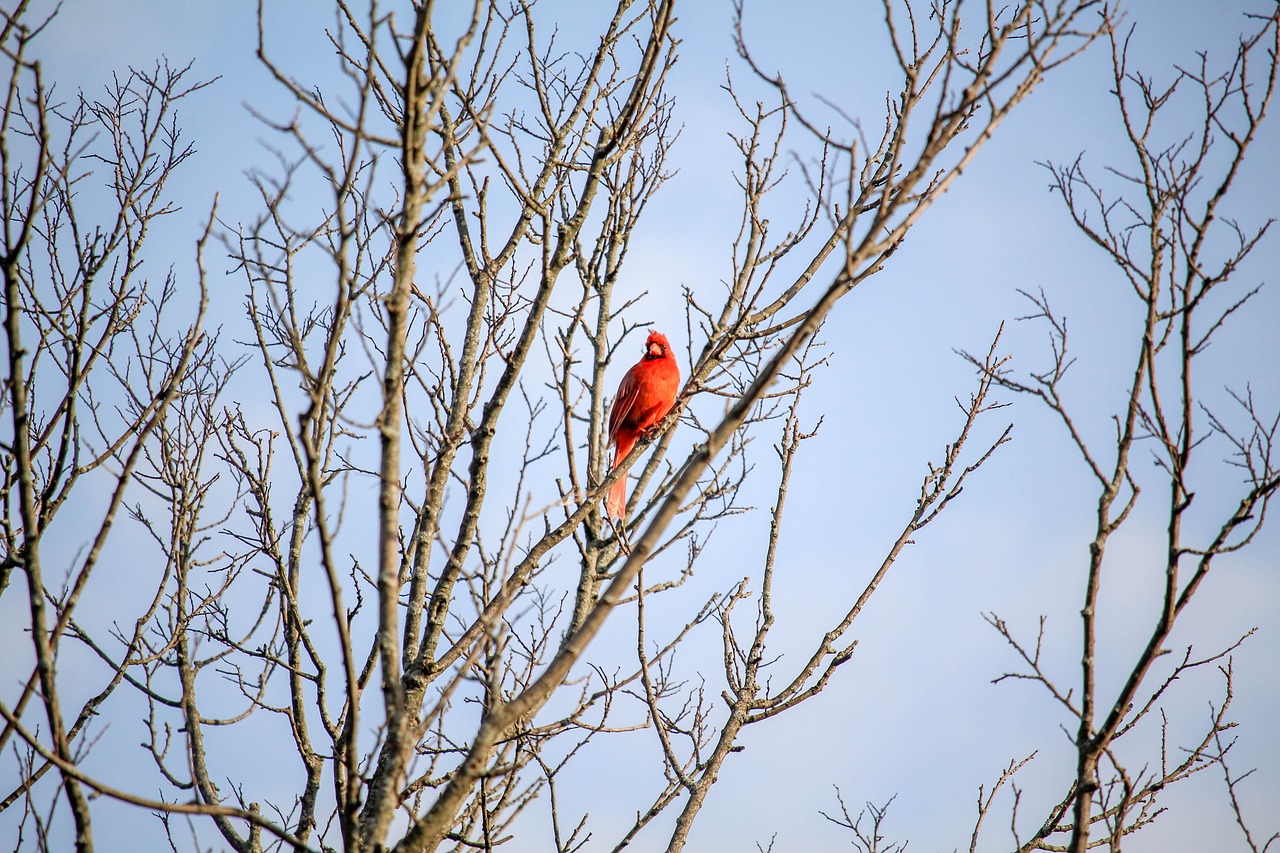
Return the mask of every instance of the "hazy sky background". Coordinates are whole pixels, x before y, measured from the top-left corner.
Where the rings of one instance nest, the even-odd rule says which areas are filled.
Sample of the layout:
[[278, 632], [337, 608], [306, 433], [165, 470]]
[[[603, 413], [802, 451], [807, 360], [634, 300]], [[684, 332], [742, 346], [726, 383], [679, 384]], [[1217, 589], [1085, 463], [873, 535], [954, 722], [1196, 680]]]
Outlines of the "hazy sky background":
[[[1015, 437], [904, 555], [855, 629], [859, 650], [821, 698], [748, 730], [711, 794], [689, 845], [697, 851], [747, 851], [777, 835], [775, 851], [834, 849], [848, 842], [817, 813], [835, 810], [834, 784], [851, 807], [896, 796], [884, 832], [920, 851], [967, 849], [978, 785], [991, 783], [1010, 760], [1041, 750], [1023, 778], [1026, 816], [1063, 793], [1056, 781], [1073, 760], [1056, 708], [1031, 684], [990, 682], [1017, 662], [980, 614], [994, 611], [1030, 637], [1040, 614], [1049, 615], [1046, 655], [1066, 683], [1078, 680], [1079, 605], [1097, 494], [1057, 423], [1028, 398], [1014, 404], [990, 417], [974, 441], [991, 440], [1012, 420]], [[885, 269], [841, 304], [823, 331], [833, 357], [802, 405], [809, 424], [823, 416], [822, 431], [801, 452], [793, 478], [777, 584], [779, 678], [786, 678], [824, 626], [848, 607], [913, 509], [920, 477], [961, 423], [952, 398], [968, 396], [974, 373], [953, 350], [984, 351], [1001, 323], [1009, 320], [1001, 347], [1022, 371], [1047, 364], [1045, 329], [1013, 320], [1030, 312], [1016, 290], [1043, 291], [1069, 320], [1079, 359], [1069, 389], [1087, 433], [1106, 438], [1109, 414], [1130, 373], [1135, 301], [1114, 268], [1073, 229], [1040, 161], [1068, 162], [1083, 152], [1086, 169], [1101, 177], [1107, 164], [1127, 168], [1104, 43], [1053, 74], [1010, 119], [949, 194], [927, 214]], [[174, 188], [185, 208], [152, 237], [153, 264], [189, 269], [193, 241], [217, 191], [224, 222], [247, 221], [256, 214], [245, 170], [271, 161], [258, 142], [267, 136], [243, 104], [284, 116], [291, 109], [253, 58], [253, 3], [175, 3], [152, 0], [67, 0], [40, 46], [48, 80], [94, 92], [114, 70], [194, 59], [193, 75], [222, 78], [182, 109], [182, 124], [200, 152]], [[683, 130], [671, 156], [678, 173], [654, 201], [634, 244], [620, 296], [649, 290], [653, 320], [685, 352], [679, 285], [714, 288], [726, 277], [738, 211], [728, 130], [740, 130], [723, 87], [726, 65], [744, 82], [749, 74], [733, 56], [729, 0], [700, 0], [679, 11], [680, 59], [668, 83]], [[1258, 633], [1235, 655], [1236, 772], [1259, 768], [1240, 793], [1263, 837], [1279, 829], [1274, 812], [1280, 790], [1280, 534], [1273, 527], [1242, 555], [1223, 559], [1173, 639], [1209, 652], [1256, 625]], [[798, 95], [819, 93], [876, 127], [891, 78], [884, 73], [879, 3], [770, 3], [747, 0], [746, 37], [762, 67], [782, 70]], [[1215, 69], [1229, 61], [1246, 10], [1268, 8], [1268, 2], [1127, 2], [1135, 66], [1162, 80], [1206, 50]], [[1272, 282], [1215, 346], [1203, 389], [1211, 406], [1249, 382], [1264, 411], [1280, 406], [1280, 292]], [[1164, 536], [1157, 505], [1139, 513], [1114, 541], [1102, 615], [1104, 632], [1133, 654], [1153, 617]], [[1220, 775], [1212, 769], [1166, 795], [1171, 812], [1125, 846], [1132, 851], [1236, 849]], [[709, 594], [756, 570], [774, 474], [761, 474], [755, 513], [729, 521], [714, 543], [719, 550], [652, 629], [678, 625]], [[1280, 211], [1280, 116], [1271, 116], [1228, 211], [1254, 226]], [[322, 3], [271, 3], [273, 48], [300, 77], [324, 51]], [[658, 756], [651, 736], [638, 736], [628, 748], [648, 764], [639, 774], [624, 750], [580, 777], [585, 790], [629, 789], [652, 777]], [[131, 851], [152, 817], [95, 800], [99, 849]], [[1220, 694], [1213, 679], [1189, 679], [1170, 705], [1174, 737], [1203, 723]], [[1273, 235], [1239, 274], [1239, 291], [1276, 276], [1280, 239]], [[240, 278], [215, 276], [217, 311], [235, 337], [243, 296]], [[101, 777], [123, 785], [129, 774], [124, 753], [95, 755]], [[986, 829], [987, 850], [1007, 839], [1007, 800]], [[541, 5], [562, 10], [564, 38], [582, 38], [574, 2]], [[666, 836], [657, 828], [642, 835], [635, 850], [659, 850]], [[721, 688], [714, 655], [703, 674], [713, 695]], [[1204, 499], [1234, 483], [1227, 473], [1204, 488]], [[26, 675], [25, 665], [0, 668], [8, 683]], [[619, 801], [617, 822], [630, 821], [635, 802]], [[608, 824], [609, 805], [597, 802], [592, 820]], [[628, 642], [625, 622], [612, 638]], [[714, 629], [698, 641], [718, 645]]]

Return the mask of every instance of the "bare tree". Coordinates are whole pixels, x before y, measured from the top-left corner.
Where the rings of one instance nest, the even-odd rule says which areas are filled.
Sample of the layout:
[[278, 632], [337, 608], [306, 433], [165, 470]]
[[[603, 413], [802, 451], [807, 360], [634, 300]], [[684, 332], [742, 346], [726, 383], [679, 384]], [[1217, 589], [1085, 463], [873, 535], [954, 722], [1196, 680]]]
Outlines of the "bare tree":
[[[644, 210], [670, 179], [680, 117], [667, 80], [681, 44], [674, 0], [623, 0], [558, 30], [555, 10], [530, 3], [336, 3], [326, 32], [334, 68], [288, 66], [259, 3], [257, 57], [293, 105], [281, 114], [258, 108], [277, 162], [252, 174], [258, 207], [210, 218], [196, 241], [193, 268], [151, 285], [141, 273], [149, 225], [174, 208], [165, 183], [190, 155], [173, 111], [201, 85], [167, 64], [117, 80], [104, 97], [57, 101], [34, 53], [42, 27], [24, 3], [7, 14], [1, 39], [11, 74], [2, 127], [7, 366], [3, 591], [26, 589], [25, 644], [31, 676], [0, 699], [12, 787], [1, 808], [23, 808], [21, 846], [47, 847], [63, 812], [72, 814], [78, 850], [93, 850], [91, 792], [158, 813], [172, 848], [214, 842], [233, 849], [488, 850], [516, 837], [561, 851], [623, 848], [646, 832], [681, 850], [743, 730], [818, 697], [854, 651], [853, 626], [906, 545], [940, 514], [1010, 434], [986, 424], [997, 386], [1056, 394], [1054, 380], [1019, 384], [993, 342], [957, 420], [955, 437], [924, 470], [917, 498], [841, 617], [811, 629], [807, 657], [784, 676], [770, 649], [777, 557], [793, 464], [820, 422], [800, 405], [825, 360], [818, 332], [838, 301], [891, 262], [908, 233], [1041, 79], [1111, 29], [1107, 11], [1085, 0], [997, 8], [884, 2], [884, 35], [899, 83], [874, 125], [827, 129], [793, 95], [785, 79], [759, 68], [739, 25], [737, 46], [748, 82], [729, 80], [742, 207], [723, 285], [628, 296], [619, 287]], [[610, 385], [655, 302], [685, 313], [688, 379], [672, 413], [627, 459], [636, 475], [625, 524], [604, 517], [599, 501], [626, 469], [610, 470], [603, 447]], [[625, 792], [636, 818], [627, 826], [596, 820], [564, 791], [601, 742], [641, 732], [657, 746], [656, 787]], [[684, 594], [718, 524], [746, 510], [744, 485], [753, 477], [775, 485], [766, 553], [711, 600]], [[84, 769], [99, 733], [90, 724], [114, 705], [144, 708], [151, 787], [127, 791]], [[1143, 791], [1107, 794], [1097, 775], [1125, 721], [1097, 725], [1093, 706], [1080, 712], [1083, 817], [1129, 828]], [[1153, 364], [1168, 338], [1152, 338], [1138, 370], [1130, 431], [1169, 437], [1168, 470], [1195, 445], [1154, 397]], [[205, 247], [221, 236], [245, 304], [234, 335], [205, 330]], [[102, 550], [128, 557], [129, 581], [147, 592], [122, 610], [75, 619], [85, 585], [104, 578]], [[724, 707], [678, 675], [676, 652], [718, 624]], [[1185, 291], [1149, 290], [1154, 332], [1176, 328], [1206, 289], [1194, 254]], [[61, 587], [42, 566], [59, 509], [72, 506], [88, 548], [60, 556]], [[1258, 437], [1239, 446], [1261, 473], [1247, 509], [1264, 507], [1276, 477]], [[1247, 541], [1244, 518], [1196, 556], [1203, 561]], [[880, 849], [883, 807], [868, 837], [845, 810], [841, 819], [867, 849]], [[75, 710], [58, 664], [73, 658], [80, 671]], [[754, 461], [752, 441], [773, 442], [777, 467]], [[626, 627], [626, 654], [594, 640]], [[778, 198], [792, 184], [809, 193], [800, 210]], [[1081, 176], [1055, 172], [1069, 202]], [[1123, 459], [1105, 482], [1130, 487]], [[195, 842], [178, 839], [187, 818]]]
[[[202, 272], [191, 283], [199, 295], [192, 320], [173, 319], [176, 278], [154, 283], [139, 274], [147, 228], [174, 208], [164, 192], [165, 182], [192, 152], [176, 125], [173, 107], [203, 84], [190, 82], [186, 69], [162, 65], [114, 80], [101, 99], [52, 100], [30, 48], [41, 27], [24, 25], [25, 2], [5, 17], [0, 37], [9, 66], [0, 147], [4, 225], [3, 268], [7, 362], [3, 408], [8, 423], [3, 448], [4, 544], [0, 593], [10, 593], [15, 568], [26, 591], [31, 676], [4, 704], [0, 748], [8, 747], [18, 732], [28, 755], [18, 786], [4, 798], [4, 808], [22, 801], [36, 822], [32, 786], [53, 767], [74, 822], [77, 849], [93, 848], [89, 800], [76, 766], [90, 743], [87, 727], [101, 706], [146, 657], [141, 618], [133, 635], [118, 634], [116, 648], [105, 650], [83, 636], [74, 614], [131, 490], [148, 490], [183, 473], [155, 455], [169, 431], [199, 428], [180, 421], [190, 402], [222, 379], [212, 340], [200, 328], [205, 302]], [[70, 700], [59, 672], [60, 651], [66, 638], [84, 640], [107, 657], [108, 675], [86, 701]], [[64, 535], [70, 524], [89, 533], [82, 550], [50, 573], [42, 557], [51, 536]], [[45, 737], [36, 739], [21, 720], [38, 708]], [[110, 497], [88, 505], [79, 494], [88, 488]], [[174, 542], [174, 560], [186, 548]], [[48, 824], [37, 824], [39, 840]], [[11, 635], [8, 648], [21, 648]], [[82, 213], [91, 206], [102, 216]]]
[[[1069, 380], [1076, 356], [1068, 341], [1068, 326], [1044, 293], [1026, 294], [1035, 309], [1030, 319], [1047, 325], [1052, 359], [1046, 369], [1020, 376], [971, 356], [973, 363], [1002, 387], [1036, 398], [1053, 412], [1098, 487], [1095, 530], [1089, 544], [1081, 616], [1080, 677], [1076, 682], [1041, 662], [1046, 622], [1030, 640], [993, 613], [987, 619], [1016, 652], [1021, 666], [1000, 678], [1029, 680], [1046, 689], [1066, 715], [1077, 760], [1074, 776], [1047, 815], [1034, 817], [1027, 837], [1020, 835], [1016, 786], [1013, 824], [1016, 849], [1119, 850], [1124, 837], [1148, 825], [1162, 812], [1158, 799], [1172, 784], [1221, 763], [1233, 808], [1251, 850], [1258, 850], [1241, 815], [1226, 757], [1233, 684], [1232, 654], [1254, 631], [1248, 630], [1232, 644], [1205, 652], [1169, 649], [1171, 634], [1223, 557], [1249, 546], [1265, 522], [1269, 502], [1280, 488], [1280, 464], [1275, 447], [1280, 411], [1263, 411], [1248, 388], [1229, 389], [1230, 409], [1214, 406], [1200, 367], [1208, 348], [1261, 288], [1240, 286], [1238, 270], [1266, 236], [1273, 220], [1250, 225], [1232, 216], [1229, 204], [1247, 155], [1251, 153], [1276, 88], [1280, 42], [1280, 10], [1256, 18], [1223, 69], [1202, 52], [1196, 64], [1178, 68], [1167, 84], [1129, 66], [1131, 30], [1109, 33], [1116, 104], [1132, 159], [1108, 168], [1114, 182], [1093, 177], [1080, 158], [1066, 165], [1049, 164], [1053, 185], [1078, 230], [1116, 265], [1117, 289], [1141, 308], [1131, 336], [1132, 366], [1122, 405], [1113, 415], [1114, 441], [1097, 442], [1095, 428], [1081, 420]], [[1107, 549], [1116, 531], [1144, 511], [1157, 511], [1167, 532], [1161, 598], [1142, 648], [1128, 661], [1100, 639], [1098, 613], [1104, 597], [1103, 578], [1121, 568]], [[1201, 736], [1189, 745], [1170, 743], [1165, 705], [1187, 676], [1198, 668], [1217, 669], [1223, 683]], [[1163, 119], [1181, 104], [1198, 105], [1199, 122], [1167, 131]], [[1124, 737], [1159, 726], [1159, 753], [1128, 748]], [[1206, 485], [1225, 467], [1239, 473], [1236, 494], [1220, 495]], [[1026, 763], [1015, 761], [979, 805], [979, 829], [998, 790]], [[1120, 670], [1119, 689], [1109, 694], [1099, 687], [1102, 665]]]

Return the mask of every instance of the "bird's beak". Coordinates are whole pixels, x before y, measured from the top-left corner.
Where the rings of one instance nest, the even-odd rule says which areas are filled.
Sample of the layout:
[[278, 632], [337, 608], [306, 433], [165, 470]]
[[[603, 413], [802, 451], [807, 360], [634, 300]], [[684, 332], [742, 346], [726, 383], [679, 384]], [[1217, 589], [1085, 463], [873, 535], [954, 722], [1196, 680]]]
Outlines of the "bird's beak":
[[663, 349], [661, 345], [657, 343], [654, 343], [649, 345], [648, 351], [650, 356], [657, 357], [663, 357]]

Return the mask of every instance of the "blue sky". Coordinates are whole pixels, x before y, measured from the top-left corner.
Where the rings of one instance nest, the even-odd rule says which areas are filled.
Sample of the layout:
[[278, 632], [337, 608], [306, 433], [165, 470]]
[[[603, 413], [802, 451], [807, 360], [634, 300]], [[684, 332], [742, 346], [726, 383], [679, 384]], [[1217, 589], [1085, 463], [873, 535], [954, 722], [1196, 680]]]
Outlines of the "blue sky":
[[[922, 851], [967, 848], [978, 784], [990, 783], [1009, 760], [1042, 750], [1023, 782], [1030, 804], [1053, 799], [1071, 756], [1054, 707], [1029, 684], [989, 683], [1017, 662], [980, 615], [993, 610], [1027, 633], [1047, 613], [1046, 653], [1066, 681], [1076, 679], [1079, 601], [1096, 494], [1057, 423], [1030, 400], [1020, 399], [987, 421], [989, 439], [1011, 419], [1015, 438], [972, 482], [961, 499], [907, 551], [854, 631], [860, 649], [821, 699], [749, 730], [711, 795], [690, 846], [700, 851], [744, 850], [777, 834], [777, 850], [826, 849], [845, 842], [817, 813], [835, 808], [834, 784], [851, 806], [896, 795], [886, 833]], [[1128, 377], [1129, 339], [1113, 343], [1132, 323], [1133, 305], [1113, 269], [1072, 227], [1040, 161], [1069, 162], [1079, 154], [1095, 176], [1123, 156], [1104, 44], [1051, 76], [1005, 125], [951, 192], [928, 213], [887, 268], [840, 305], [823, 332], [833, 357], [802, 406], [809, 421], [825, 421], [796, 464], [780, 570], [778, 650], [803, 655], [814, 629], [845, 609], [912, 508], [921, 473], [959, 426], [953, 397], [968, 395], [973, 372], [953, 350], [984, 351], [999, 324], [1009, 320], [1002, 346], [1024, 371], [1046, 362], [1043, 328], [1012, 321], [1030, 308], [1016, 290], [1043, 291], [1070, 320], [1080, 359], [1071, 385], [1086, 431], [1107, 435], [1109, 410]], [[289, 109], [253, 59], [253, 4], [67, 0], [42, 45], [49, 78], [91, 91], [115, 69], [195, 59], [195, 75], [223, 78], [184, 110], [182, 123], [201, 153], [176, 186], [185, 209], [155, 236], [156, 263], [189, 264], [196, 231], [217, 191], [224, 221], [249, 220], [255, 213], [245, 169], [270, 162], [257, 141], [267, 136], [243, 108]], [[727, 277], [737, 211], [728, 138], [733, 106], [721, 90], [727, 61], [741, 81], [749, 74], [732, 56], [730, 3], [714, 0], [680, 12], [681, 59], [670, 79], [683, 132], [671, 156], [679, 171], [652, 205], [620, 287], [626, 292], [649, 291], [658, 326], [682, 331], [675, 286], [705, 287]], [[1260, 630], [1236, 655], [1237, 772], [1258, 767], [1242, 794], [1266, 834], [1278, 829], [1266, 805], [1280, 801], [1280, 748], [1273, 729], [1280, 707], [1280, 533], [1272, 528], [1245, 553], [1222, 562], [1173, 640], [1207, 651], [1256, 626]], [[820, 93], [875, 123], [887, 84], [877, 63], [878, 15], [860, 15], [869, 4], [747, 4], [746, 36], [762, 67], [782, 69], [798, 94]], [[1217, 64], [1228, 59], [1245, 10], [1267, 7], [1265, 2], [1171, 3], [1129, 2], [1135, 64], [1164, 79], [1203, 48]], [[1280, 406], [1280, 292], [1271, 283], [1214, 348], [1204, 386], [1208, 403], [1224, 405], [1223, 386], [1251, 387], [1264, 409]], [[1117, 539], [1102, 615], [1106, 636], [1132, 650], [1152, 615], [1163, 530], [1155, 509], [1140, 513]], [[1229, 821], [1220, 779], [1212, 770], [1170, 792], [1171, 813], [1126, 846], [1133, 851], [1209, 849]], [[1273, 118], [1259, 140], [1230, 210], [1247, 223], [1278, 214], [1280, 121]], [[272, 37], [281, 56], [304, 69], [327, 18], [304, 3], [277, 9]], [[739, 571], [763, 541], [766, 512], [738, 518], [717, 541], [718, 561]], [[629, 757], [657, 758], [654, 742], [638, 739], [580, 782], [584, 789], [638, 784]], [[1217, 695], [1213, 681], [1191, 681], [1171, 706], [1176, 728], [1198, 724]], [[728, 579], [704, 568], [667, 617], [673, 626]], [[1274, 235], [1239, 274], [1245, 288], [1272, 277], [1280, 266], [1280, 245]], [[99, 802], [102, 850], [135, 849], [110, 829], [147, 818]], [[214, 308], [231, 328], [241, 311], [240, 279], [227, 277]], [[718, 675], [691, 656], [688, 675], [718, 686]], [[638, 841], [636, 850], [661, 850], [661, 831]], [[1205, 485], [1206, 496], [1233, 485], [1226, 473]], [[573, 4], [563, 2], [566, 35], [574, 34]], [[772, 476], [765, 475], [755, 505], [764, 506]], [[608, 797], [593, 807], [597, 819], [608, 820]], [[623, 625], [604, 641], [627, 642]], [[990, 828], [989, 850], [1004, 831]]]

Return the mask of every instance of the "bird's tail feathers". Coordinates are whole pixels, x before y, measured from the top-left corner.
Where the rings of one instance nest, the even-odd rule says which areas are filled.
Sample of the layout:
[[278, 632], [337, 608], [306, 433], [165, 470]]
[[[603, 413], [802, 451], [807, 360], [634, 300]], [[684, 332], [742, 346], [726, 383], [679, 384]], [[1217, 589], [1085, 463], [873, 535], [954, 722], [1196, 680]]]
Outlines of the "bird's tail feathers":
[[[624, 519], [626, 510], [626, 489], [627, 477], [625, 472], [610, 489], [605, 501], [606, 513], [611, 517]], [[612, 468], [616, 469], [634, 447], [635, 439], [624, 435], [617, 435], [615, 439], [615, 449]]]
[[611, 517], [624, 519], [626, 510], [626, 475], [624, 474], [609, 490], [605, 503], [606, 513]]

